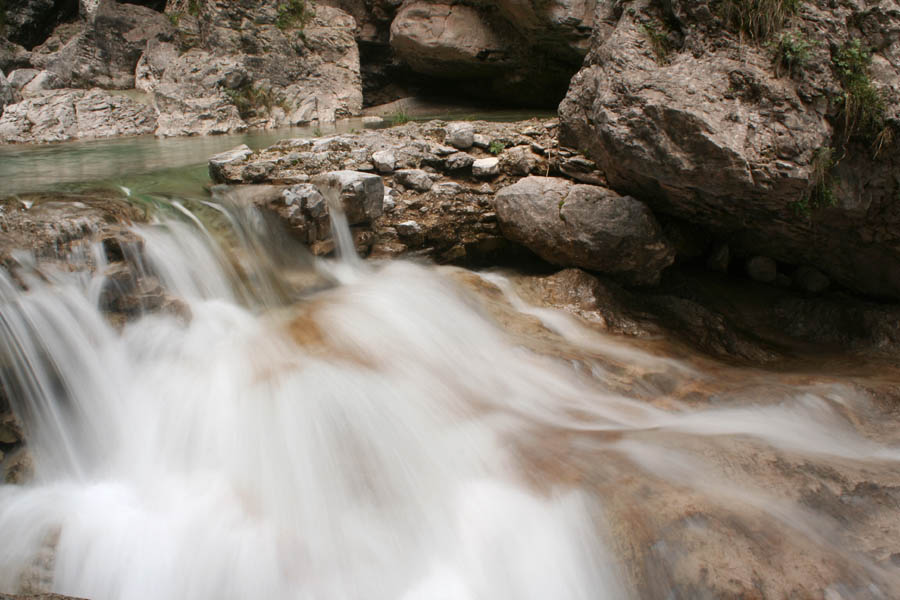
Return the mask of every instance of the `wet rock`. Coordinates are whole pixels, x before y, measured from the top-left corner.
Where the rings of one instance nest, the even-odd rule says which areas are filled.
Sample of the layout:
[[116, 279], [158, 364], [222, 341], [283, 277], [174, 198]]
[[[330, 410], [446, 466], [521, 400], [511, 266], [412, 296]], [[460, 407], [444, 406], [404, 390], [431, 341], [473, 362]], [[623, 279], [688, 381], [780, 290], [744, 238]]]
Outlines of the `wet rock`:
[[350, 225], [370, 222], [382, 214], [383, 210], [384, 187], [382, 179], [377, 175], [355, 171], [336, 171], [318, 175], [312, 178], [312, 183], [316, 185], [326, 198], [331, 194], [335, 194], [335, 200], [340, 200], [342, 208]]
[[223, 183], [233, 180], [230, 176], [229, 169], [229, 165], [236, 165], [253, 154], [252, 150], [245, 144], [222, 153], [210, 157], [208, 164], [208, 169], [210, 177], [214, 182]]
[[499, 159], [495, 157], [489, 157], [475, 160], [472, 165], [472, 172], [475, 177], [480, 178], [490, 178], [500, 174], [500, 170], [499, 163]]
[[422, 192], [430, 190], [433, 184], [433, 180], [425, 170], [415, 169], [403, 169], [395, 172], [394, 177], [396, 182], [407, 188]]
[[421, 246], [424, 242], [425, 238], [423, 229], [421, 225], [415, 221], [410, 220], [398, 223], [394, 226], [400, 239], [409, 246], [414, 247]]
[[795, 270], [794, 275], [794, 280], [801, 289], [807, 292], [816, 294], [824, 292], [830, 285], [830, 279], [817, 269], [808, 265], [802, 265]]
[[774, 283], [777, 276], [777, 264], [770, 258], [763, 256], [756, 256], [746, 260], [745, 268], [748, 276], [755, 281], [763, 283]]
[[115, 95], [99, 90], [58, 90], [41, 94], [6, 107], [0, 120], [0, 141], [28, 143], [56, 142], [79, 138], [98, 138], [151, 133], [156, 127], [156, 113], [152, 108], [126, 97]]
[[445, 142], [451, 146], [460, 150], [466, 150], [472, 147], [474, 143], [474, 126], [470, 123], [458, 122], [449, 124], [446, 129], [446, 133]]
[[621, 196], [605, 188], [581, 184], [575, 185], [566, 179], [531, 176], [501, 190], [495, 197], [495, 209], [503, 234], [509, 239], [525, 246], [549, 262], [565, 266], [576, 266], [614, 275], [630, 284], [644, 285], [657, 283], [662, 270], [674, 261], [674, 251], [662, 235], [661, 228], [647, 207], [633, 198]]

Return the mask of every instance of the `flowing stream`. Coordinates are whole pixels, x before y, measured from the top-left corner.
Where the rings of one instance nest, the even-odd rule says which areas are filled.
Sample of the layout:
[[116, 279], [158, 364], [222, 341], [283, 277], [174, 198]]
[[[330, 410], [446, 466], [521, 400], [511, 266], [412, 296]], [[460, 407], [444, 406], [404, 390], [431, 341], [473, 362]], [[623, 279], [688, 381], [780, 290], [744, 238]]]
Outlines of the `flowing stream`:
[[0, 485], [0, 593], [51, 591], [93, 599], [262, 598], [444, 600], [783, 597], [839, 599], [900, 597], [900, 443], [896, 407], [836, 378], [728, 367], [695, 356], [667, 356], [602, 332], [564, 311], [533, 306], [523, 299], [528, 278], [514, 273], [476, 273], [403, 261], [377, 262], [320, 260], [285, 242], [260, 215], [244, 207], [172, 200], [154, 223], [133, 229], [142, 242], [124, 252], [132, 274], [157, 281], [160, 308], [115, 325], [100, 311], [107, 261], [100, 245], [82, 247], [54, 267], [22, 258], [14, 273], [0, 270], [0, 379], [25, 430], [36, 473], [26, 485]]

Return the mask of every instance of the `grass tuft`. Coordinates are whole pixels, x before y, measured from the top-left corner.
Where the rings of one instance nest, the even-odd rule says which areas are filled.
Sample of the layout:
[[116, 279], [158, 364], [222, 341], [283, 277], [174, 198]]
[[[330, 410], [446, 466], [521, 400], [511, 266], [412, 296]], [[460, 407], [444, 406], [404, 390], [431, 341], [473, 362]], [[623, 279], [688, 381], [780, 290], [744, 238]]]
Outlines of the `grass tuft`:
[[767, 40], [783, 29], [788, 21], [798, 12], [802, 0], [723, 0], [720, 6], [721, 14], [726, 23], [737, 31], [758, 42]]

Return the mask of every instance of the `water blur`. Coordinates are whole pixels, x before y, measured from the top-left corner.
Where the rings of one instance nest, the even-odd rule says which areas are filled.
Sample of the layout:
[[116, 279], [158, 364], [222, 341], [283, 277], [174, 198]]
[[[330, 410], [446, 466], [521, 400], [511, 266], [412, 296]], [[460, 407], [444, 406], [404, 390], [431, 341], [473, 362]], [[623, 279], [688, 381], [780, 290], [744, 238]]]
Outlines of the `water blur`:
[[0, 375], [35, 460], [35, 479], [24, 486], [0, 485], [0, 592], [51, 591], [88, 598], [263, 598], [448, 600], [737, 597], [749, 588], [764, 597], [900, 598], [898, 431], [883, 420], [891, 412], [854, 387], [834, 380], [805, 380], [665, 356], [599, 332], [565, 311], [531, 306], [517, 294], [517, 274], [468, 272], [401, 261], [368, 263], [357, 260], [339, 215], [335, 224], [344, 260], [317, 260], [291, 244], [256, 211], [229, 205], [170, 202], [166, 216], [133, 232], [143, 243], [124, 253], [134, 275], [159, 281], [163, 306], [118, 325], [110, 323], [100, 308], [106, 262], [99, 246], [83, 247], [54, 268], [23, 255], [14, 270], [0, 272]]

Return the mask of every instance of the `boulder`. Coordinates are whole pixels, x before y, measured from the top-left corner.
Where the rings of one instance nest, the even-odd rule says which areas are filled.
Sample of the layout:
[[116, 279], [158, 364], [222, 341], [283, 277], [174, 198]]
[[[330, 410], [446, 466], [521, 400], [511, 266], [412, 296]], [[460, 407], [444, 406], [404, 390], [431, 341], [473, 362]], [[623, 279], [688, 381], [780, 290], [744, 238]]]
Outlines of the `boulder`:
[[447, 170], [452, 171], [459, 171], [470, 168], [473, 165], [475, 158], [469, 154], [464, 152], [457, 152], [448, 156], [444, 159], [444, 163]]
[[499, 167], [501, 171], [509, 175], [526, 176], [532, 173], [537, 173], [544, 164], [543, 158], [535, 154], [529, 145], [521, 145], [508, 149], [502, 153], [499, 160]]
[[755, 256], [747, 260], [745, 265], [747, 274], [753, 280], [763, 283], [775, 283], [778, 274], [777, 269], [777, 265], [775, 261], [768, 257], [762, 256]]
[[[853, 38], [875, 53], [865, 75], [884, 100], [881, 133], [890, 138], [900, 111], [900, 65], [883, 37], [886, 31], [900, 33], [900, 17], [864, 3], [803, 3], [790, 23], [810, 44], [803, 68], [792, 74], [773, 66], [772, 44], [779, 34], [756, 40], [720, 16], [714, 0], [675, 0], [665, 3], [640, 0], [619, 11], [612, 3], [600, 4], [590, 52], [560, 107], [560, 143], [581, 150], [597, 163], [612, 189], [645, 201], [655, 210], [700, 225], [744, 256], [764, 255], [788, 264], [815, 264], [830, 278], [860, 292], [900, 298], [900, 212], [896, 209], [900, 183], [893, 175], [900, 167], [896, 141], [874, 153], [877, 131], [846, 136], [842, 100], [845, 94], [832, 59]], [[816, 202], [815, 193], [824, 191], [835, 201]], [[647, 32], [663, 32], [663, 41]], [[870, 23], [861, 29], [854, 23]]]
[[474, 161], [472, 165], [472, 172], [475, 177], [480, 178], [490, 178], [498, 175], [500, 171], [499, 164], [499, 159], [495, 157], [489, 157], [480, 159]]
[[422, 192], [430, 190], [433, 184], [433, 180], [426, 171], [419, 169], [401, 169], [394, 173], [395, 181], [406, 188]]
[[344, 213], [350, 225], [370, 222], [383, 213], [384, 186], [381, 177], [377, 175], [355, 171], [333, 171], [315, 176], [311, 180], [325, 198], [332, 202], [339, 200]]
[[161, 81], [166, 67], [176, 61], [179, 55], [179, 51], [175, 44], [154, 38], [147, 41], [144, 51], [137, 63], [135, 70], [135, 88], [148, 93], [153, 93]]
[[446, 129], [445, 143], [460, 150], [466, 150], [472, 147], [474, 143], [474, 138], [475, 132], [472, 123], [459, 122], [449, 124]]
[[80, 138], [100, 138], [151, 133], [156, 127], [156, 114], [153, 108], [124, 96], [110, 94], [101, 90], [57, 90], [32, 97], [6, 107], [0, 120], [0, 142], [38, 143], [63, 141]]
[[396, 167], [397, 160], [394, 152], [390, 150], [380, 150], [382, 151], [377, 151], [372, 154], [372, 162], [376, 169], [380, 173], [392, 173]]
[[564, 266], [575, 266], [612, 275], [630, 284], [651, 285], [658, 282], [662, 270], [674, 261], [674, 252], [649, 209], [641, 202], [598, 186], [572, 183], [566, 179], [530, 176], [498, 192], [495, 199], [497, 217], [504, 235], [509, 239], [525, 246], [548, 262]]

